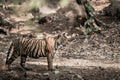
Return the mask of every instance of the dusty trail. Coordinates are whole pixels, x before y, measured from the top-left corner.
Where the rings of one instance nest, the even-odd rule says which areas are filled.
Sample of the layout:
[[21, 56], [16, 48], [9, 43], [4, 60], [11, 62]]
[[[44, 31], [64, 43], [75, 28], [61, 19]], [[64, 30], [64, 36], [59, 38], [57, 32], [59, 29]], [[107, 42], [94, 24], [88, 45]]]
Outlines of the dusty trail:
[[[63, 66], [68, 67], [75, 68], [79, 69], [77, 68], [85, 68], [96, 67], [109, 68], [120, 68], [120, 63], [113, 63], [109, 62], [108, 64], [108, 62], [96, 61], [89, 60], [79, 59], [73, 59], [59, 58], [60, 59], [56, 58], [58, 59], [54, 59], [54, 66]], [[31, 61], [27, 61], [28, 64], [37, 65], [47, 65], [46, 59], [44, 60]]]

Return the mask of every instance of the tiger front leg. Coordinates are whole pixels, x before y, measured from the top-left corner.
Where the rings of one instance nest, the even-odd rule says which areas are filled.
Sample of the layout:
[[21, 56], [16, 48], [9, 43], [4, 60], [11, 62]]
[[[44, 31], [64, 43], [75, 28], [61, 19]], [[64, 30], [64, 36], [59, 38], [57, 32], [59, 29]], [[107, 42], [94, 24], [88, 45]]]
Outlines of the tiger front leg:
[[53, 71], [54, 70], [53, 65], [53, 55], [49, 53], [47, 56], [48, 68], [48, 70]]

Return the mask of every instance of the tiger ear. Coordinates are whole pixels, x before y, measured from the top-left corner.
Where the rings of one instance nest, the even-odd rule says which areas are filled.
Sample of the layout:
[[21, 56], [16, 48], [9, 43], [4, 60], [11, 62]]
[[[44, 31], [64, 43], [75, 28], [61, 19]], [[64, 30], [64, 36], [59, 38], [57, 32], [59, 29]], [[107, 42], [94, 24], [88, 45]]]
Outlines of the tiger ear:
[[54, 39], [58, 39], [62, 36], [59, 34], [58, 34], [54, 36]]
[[67, 37], [67, 33], [64, 32], [62, 35], [64, 36], [62, 37]]
[[48, 33], [44, 32], [43, 33], [44, 37], [46, 38], [50, 35]]
[[67, 33], [65, 32], [61, 34], [62, 37], [67, 38]]

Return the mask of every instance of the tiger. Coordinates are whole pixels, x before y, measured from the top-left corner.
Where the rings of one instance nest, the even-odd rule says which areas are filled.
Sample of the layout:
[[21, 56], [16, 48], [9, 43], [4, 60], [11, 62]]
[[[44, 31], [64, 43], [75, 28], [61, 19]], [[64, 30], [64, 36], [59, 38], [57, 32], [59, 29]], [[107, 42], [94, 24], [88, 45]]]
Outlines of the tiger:
[[[60, 35], [59, 33], [59, 35], [44, 37], [43, 39], [31, 38], [25, 38], [23, 37], [13, 40], [7, 53], [6, 61], [5, 65], [6, 63], [6, 67], [8, 71], [10, 69], [10, 65], [15, 61], [15, 58], [16, 60], [19, 56], [21, 60], [20, 64], [23, 69], [26, 70], [28, 69], [25, 65], [26, 60], [28, 56], [31, 58], [38, 59], [40, 57], [47, 57], [48, 69], [48, 70], [52, 70], [50, 71], [54, 70], [53, 65], [53, 61], [55, 53], [55, 52], [57, 49], [59, 45], [66, 45], [68, 42], [67, 37], [64, 35]], [[10, 55], [11, 52], [11, 57]]]

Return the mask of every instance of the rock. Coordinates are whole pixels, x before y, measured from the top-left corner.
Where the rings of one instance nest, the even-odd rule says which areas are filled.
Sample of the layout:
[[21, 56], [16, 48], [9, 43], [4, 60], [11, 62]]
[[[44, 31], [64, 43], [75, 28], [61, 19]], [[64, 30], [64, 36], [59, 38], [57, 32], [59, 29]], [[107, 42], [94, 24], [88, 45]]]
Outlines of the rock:
[[70, 74], [74, 73], [74, 72], [70, 70], [69, 73]]
[[39, 75], [39, 76], [43, 74], [31, 71], [27, 71], [26, 74], [26, 75], [31, 76], [35, 75]]
[[108, 6], [103, 9], [103, 14], [109, 16], [115, 16], [113, 17], [117, 16], [115, 17], [120, 18], [120, 14], [119, 16], [120, 12], [120, 7], [119, 9], [120, 5], [120, 1], [116, 1], [112, 3]]
[[47, 72], [42, 74], [45, 76], [47, 76], [51, 75]]
[[55, 73], [53, 74], [59, 74], [61, 72], [57, 70], [53, 72]]
[[75, 74], [74, 77], [75, 80], [84, 80], [81, 75], [77, 74]]

